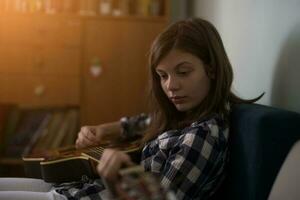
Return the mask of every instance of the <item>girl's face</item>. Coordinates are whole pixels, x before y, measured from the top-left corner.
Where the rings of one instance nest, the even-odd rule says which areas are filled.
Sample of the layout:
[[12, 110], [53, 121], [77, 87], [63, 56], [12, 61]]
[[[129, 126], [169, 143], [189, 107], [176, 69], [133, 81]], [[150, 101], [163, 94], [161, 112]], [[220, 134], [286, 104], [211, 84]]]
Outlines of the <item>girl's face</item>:
[[174, 104], [178, 111], [184, 112], [189, 111], [199, 105], [208, 94], [210, 87], [210, 80], [206, 73], [204, 65], [202, 61], [197, 57], [192, 54], [176, 49], [172, 49], [161, 61], [158, 65], [155, 72], [159, 75], [162, 89], [171, 102]]

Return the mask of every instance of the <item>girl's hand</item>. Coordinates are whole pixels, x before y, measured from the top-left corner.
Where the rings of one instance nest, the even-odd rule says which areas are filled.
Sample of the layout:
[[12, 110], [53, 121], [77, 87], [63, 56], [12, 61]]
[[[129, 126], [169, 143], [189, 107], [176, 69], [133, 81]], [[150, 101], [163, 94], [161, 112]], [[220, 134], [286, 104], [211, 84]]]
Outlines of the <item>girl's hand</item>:
[[114, 139], [120, 137], [121, 131], [122, 129], [121, 124], [118, 120], [117, 122], [107, 123], [96, 126], [83, 126], [78, 134], [78, 136], [76, 140], [76, 148], [82, 148], [86, 147], [99, 145], [104, 138], [108, 138], [110, 137]]
[[124, 166], [131, 166], [135, 164], [132, 162], [130, 156], [125, 153], [124, 152], [112, 149], [105, 149], [103, 153], [99, 163], [97, 167], [97, 171], [100, 176], [111, 182], [116, 181], [118, 177], [118, 173], [121, 167]]

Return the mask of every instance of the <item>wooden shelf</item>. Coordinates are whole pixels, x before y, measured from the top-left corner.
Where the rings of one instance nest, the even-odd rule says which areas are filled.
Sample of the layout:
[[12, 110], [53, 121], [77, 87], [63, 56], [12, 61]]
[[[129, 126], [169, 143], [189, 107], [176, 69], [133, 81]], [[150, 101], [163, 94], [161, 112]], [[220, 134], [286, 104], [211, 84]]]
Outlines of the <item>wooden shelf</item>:
[[116, 16], [112, 16], [106, 15], [108, 16], [102, 16], [99, 15], [95, 16], [81, 16], [82, 18], [87, 19], [105, 20], [135, 20], [152, 21], [159, 21], [159, 22], [163, 21], [167, 21], [168, 19], [167, 17], [163, 16], [150, 16], [132, 15], [126, 15]]
[[23, 165], [23, 160], [16, 158], [0, 158], [0, 165]]
[[133, 15], [122, 15], [118, 16], [108, 15], [82, 15], [74, 13], [59, 13], [55, 14], [37, 13], [0, 13], [0, 16], [5, 16], [24, 17], [30, 17], [37, 18], [35, 17], [54, 18], [77, 18], [84, 19], [111, 20], [135, 20], [154, 21], [166, 21], [166, 23], [169, 19], [168, 17], [164, 15], [158, 16], [153, 16]]
[[26, 177], [25, 174], [24, 169], [23, 162], [21, 159], [13, 158], [0, 158], [0, 177]]

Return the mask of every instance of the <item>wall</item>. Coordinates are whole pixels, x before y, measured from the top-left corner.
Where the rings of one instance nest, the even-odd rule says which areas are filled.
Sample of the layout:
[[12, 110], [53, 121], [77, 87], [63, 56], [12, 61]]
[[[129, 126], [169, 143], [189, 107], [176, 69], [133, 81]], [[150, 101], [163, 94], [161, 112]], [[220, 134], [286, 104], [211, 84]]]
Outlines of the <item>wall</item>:
[[235, 75], [235, 78], [233, 87], [237, 94], [243, 97], [248, 98], [257, 96], [263, 92], [266, 92], [265, 96], [258, 102], [260, 103], [279, 107], [300, 112], [300, 53], [300, 0], [266, 0], [262, 1], [258, 0], [228, 0], [224, 1], [220, 0], [193, 0], [188, 6], [188, 14], [191, 16], [197, 16], [205, 18], [214, 23], [220, 33], [233, 66]]
[[169, 0], [170, 8], [170, 21], [173, 22], [178, 20], [183, 19], [187, 17], [187, 1], [185, 0]]

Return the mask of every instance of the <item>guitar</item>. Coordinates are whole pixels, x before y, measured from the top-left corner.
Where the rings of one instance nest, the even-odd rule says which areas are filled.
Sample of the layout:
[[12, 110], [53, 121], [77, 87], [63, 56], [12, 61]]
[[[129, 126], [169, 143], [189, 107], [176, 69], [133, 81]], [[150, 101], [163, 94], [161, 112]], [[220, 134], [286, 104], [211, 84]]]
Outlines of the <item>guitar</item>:
[[115, 144], [108, 142], [98, 147], [94, 147], [82, 149], [76, 149], [75, 146], [54, 150], [38, 154], [34, 154], [22, 157], [24, 164], [25, 174], [31, 178], [37, 178], [42, 179], [46, 182], [55, 183], [61, 183], [65, 182], [80, 181], [85, 175], [89, 178], [95, 178], [99, 177], [96, 172], [96, 167], [103, 152], [105, 148], [113, 148], [127, 153], [132, 156], [140, 150], [140, 144], [139, 140], [123, 143], [115, 143]]

